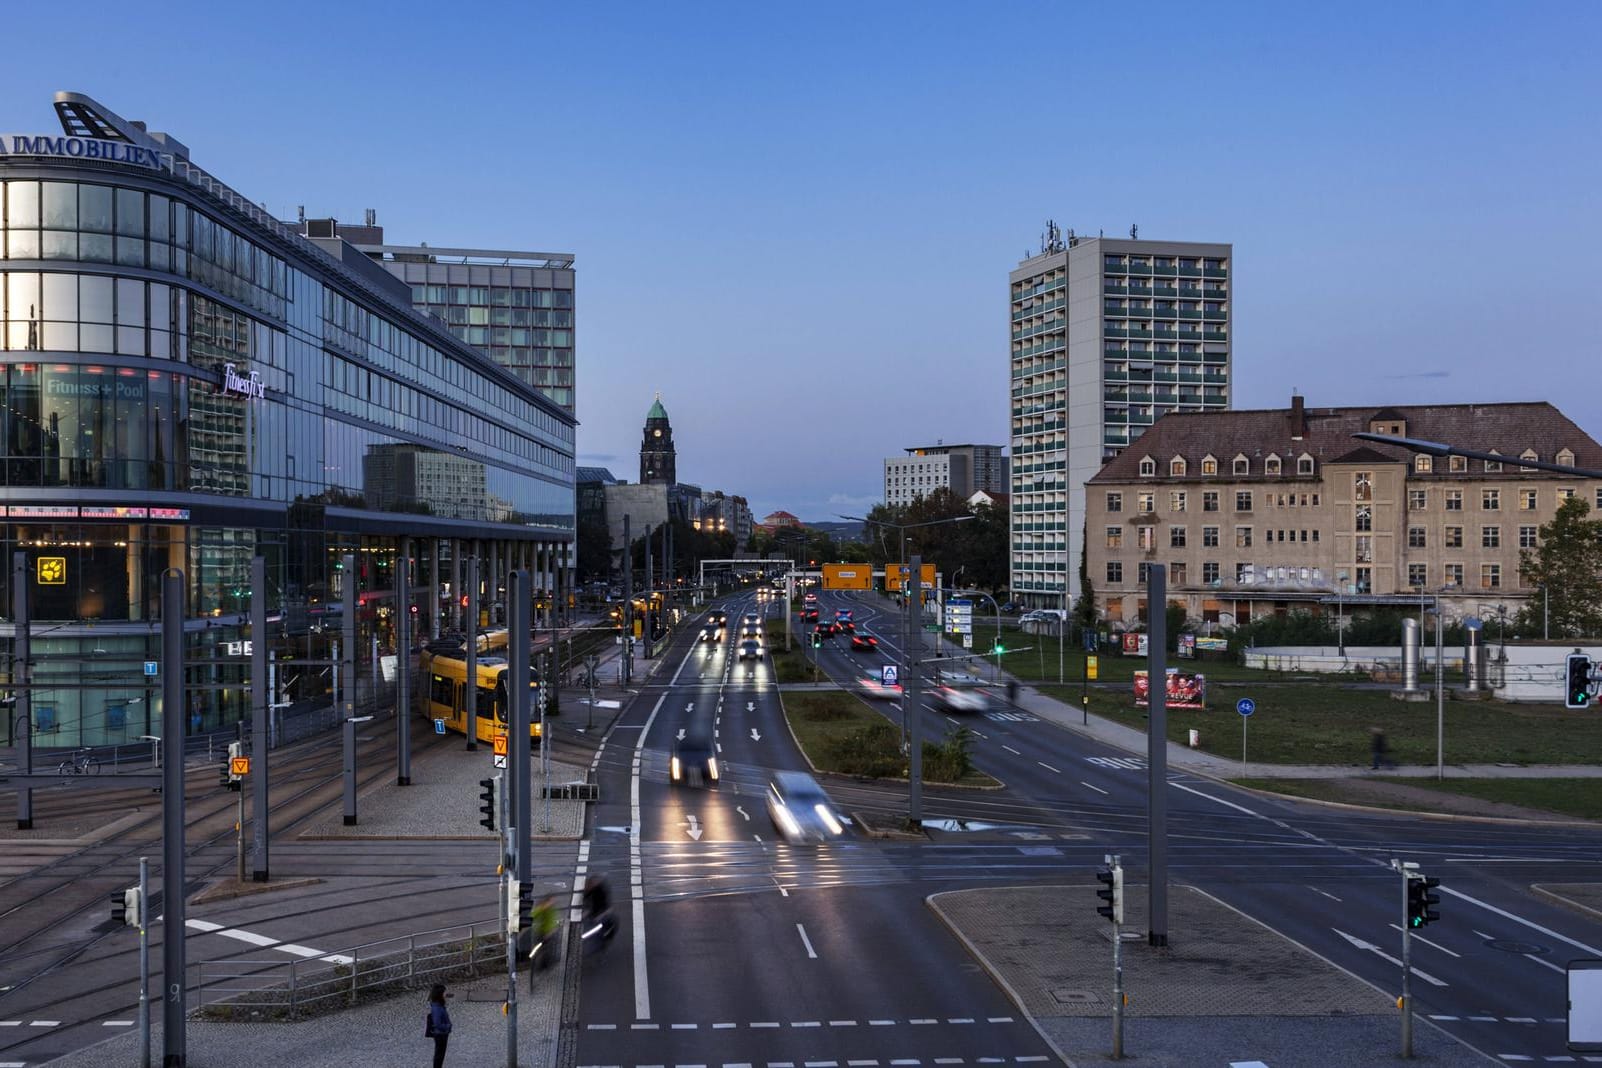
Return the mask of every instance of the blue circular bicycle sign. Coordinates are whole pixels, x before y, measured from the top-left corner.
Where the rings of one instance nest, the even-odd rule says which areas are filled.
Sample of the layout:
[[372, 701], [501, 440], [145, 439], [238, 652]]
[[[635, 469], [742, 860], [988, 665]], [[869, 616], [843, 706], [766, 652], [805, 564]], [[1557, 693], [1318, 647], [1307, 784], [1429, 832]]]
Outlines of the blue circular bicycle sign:
[[1250, 698], [1240, 698], [1237, 703], [1237, 712], [1244, 717], [1249, 717], [1255, 712], [1255, 702]]

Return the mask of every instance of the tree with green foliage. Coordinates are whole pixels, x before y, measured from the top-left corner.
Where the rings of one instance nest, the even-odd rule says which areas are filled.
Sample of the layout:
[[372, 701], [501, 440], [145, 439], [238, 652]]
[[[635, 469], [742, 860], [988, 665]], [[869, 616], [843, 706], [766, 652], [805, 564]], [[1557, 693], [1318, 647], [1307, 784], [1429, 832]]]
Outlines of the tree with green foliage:
[[1546, 624], [1552, 638], [1571, 639], [1602, 636], [1602, 520], [1588, 519], [1589, 505], [1576, 494], [1563, 502], [1552, 520], [1539, 529], [1537, 548], [1520, 552], [1520, 570], [1523, 587], [1537, 590], [1520, 610], [1514, 624], [1517, 633], [1528, 636], [1541, 635]]

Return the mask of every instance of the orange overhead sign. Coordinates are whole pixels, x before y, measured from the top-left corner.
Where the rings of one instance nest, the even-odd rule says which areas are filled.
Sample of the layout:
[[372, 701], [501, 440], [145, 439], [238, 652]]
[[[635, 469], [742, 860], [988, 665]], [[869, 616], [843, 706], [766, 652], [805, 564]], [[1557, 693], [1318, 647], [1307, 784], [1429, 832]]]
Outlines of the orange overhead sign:
[[[892, 563], [887, 563], [885, 567], [886, 591], [896, 591], [901, 589], [903, 585], [903, 576], [911, 574], [909, 565]], [[931, 563], [924, 563], [921, 568], [920, 582], [925, 589], [933, 587], [935, 583], [935, 566]]]
[[822, 568], [823, 588], [827, 590], [872, 590], [872, 565], [867, 563], [853, 564], [835, 564], [825, 563]]

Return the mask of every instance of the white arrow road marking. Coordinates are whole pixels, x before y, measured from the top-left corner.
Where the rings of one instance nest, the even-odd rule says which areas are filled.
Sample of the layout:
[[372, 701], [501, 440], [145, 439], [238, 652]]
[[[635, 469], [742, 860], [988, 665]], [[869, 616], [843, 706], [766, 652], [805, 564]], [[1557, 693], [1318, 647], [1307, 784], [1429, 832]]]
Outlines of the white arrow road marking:
[[744, 811], [742, 807], [736, 805], [736, 810], [745, 820], [750, 821], [750, 815]]
[[[1338, 929], [1330, 928], [1356, 948], [1369, 951], [1374, 953], [1383, 959], [1399, 967], [1403, 963], [1398, 959], [1384, 952], [1377, 946]], [[1447, 983], [1415, 967], [1409, 969], [1413, 974], [1438, 987], [1446, 987]]]
[[749, 712], [754, 711], [754, 702], [748, 701], [747, 706], [747, 711]]
[[676, 736], [677, 740], [683, 740], [685, 736], [686, 732], [685, 728], [681, 727], [678, 731]]
[[691, 838], [698, 841], [702, 833], [702, 830], [695, 815], [691, 814], [686, 817], [688, 824], [688, 833]]
[[761, 736], [760, 735], [756, 728], [751, 728], [751, 737], [753, 741], [760, 741]]
[[694, 706], [694, 702], [688, 702], [686, 706], [686, 712], [693, 712]]

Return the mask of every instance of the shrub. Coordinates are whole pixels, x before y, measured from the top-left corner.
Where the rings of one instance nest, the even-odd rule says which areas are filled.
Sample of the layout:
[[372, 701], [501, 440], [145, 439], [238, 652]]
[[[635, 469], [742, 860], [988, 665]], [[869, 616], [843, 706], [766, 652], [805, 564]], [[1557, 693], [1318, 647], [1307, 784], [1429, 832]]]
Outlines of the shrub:
[[828, 743], [828, 754], [835, 767], [842, 773], [872, 777], [894, 777], [904, 773], [904, 761], [901, 751], [900, 729], [890, 722], [876, 722], [854, 730]]

